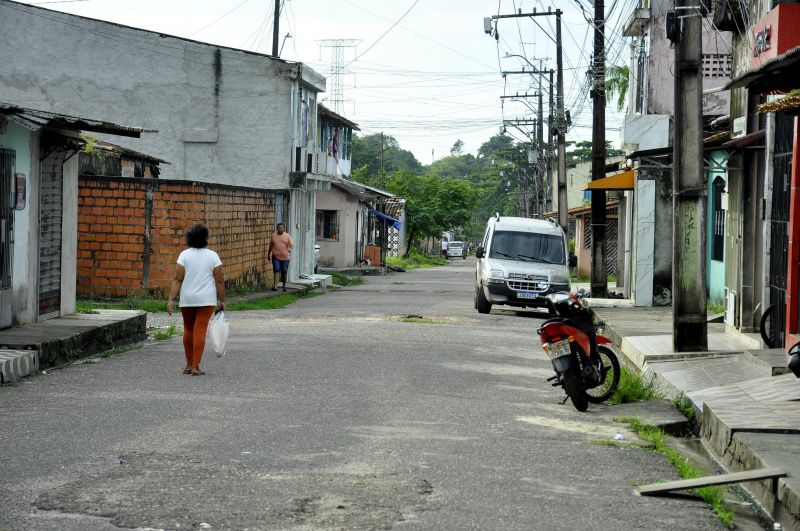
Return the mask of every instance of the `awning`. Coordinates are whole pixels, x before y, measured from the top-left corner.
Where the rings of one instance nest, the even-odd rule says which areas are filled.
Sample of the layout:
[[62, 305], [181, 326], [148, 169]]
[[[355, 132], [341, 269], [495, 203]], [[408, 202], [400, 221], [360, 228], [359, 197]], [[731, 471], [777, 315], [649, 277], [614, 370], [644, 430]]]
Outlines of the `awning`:
[[633, 169], [603, 178], [591, 181], [588, 183], [587, 190], [633, 190], [635, 181], [635, 173]]
[[724, 90], [746, 87], [753, 93], [760, 93], [796, 89], [800, 80], [800, 70], [797, 66], [800, 61], [800, 45], [782, 54], [768, 60], [758, 67], [742, 74], [725, 85]]
[[373, 209], [369, 209], [369, 213], [373, 214], [377, 217], [379, 221], [383, 223], [390, 224], [396, 228], [396, 229], [400, 230], [402, 226], [402, 222], [382, 212]]
[[734, 138], [722, 144], [722, 148], [743, 148], [755, 144], [765, 138], [766, 129], [760, 129], [758, 131]]

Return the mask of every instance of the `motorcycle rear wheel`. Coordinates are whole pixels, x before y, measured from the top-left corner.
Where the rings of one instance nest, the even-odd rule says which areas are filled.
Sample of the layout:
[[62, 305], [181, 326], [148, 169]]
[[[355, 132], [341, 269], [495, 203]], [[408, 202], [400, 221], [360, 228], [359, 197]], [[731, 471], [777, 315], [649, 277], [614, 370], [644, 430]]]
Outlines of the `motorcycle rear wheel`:
[[588, 402], [586, 392], [581, 388], [579, 380], [575, 373], [571, 369], [564, 374], [564, 389], [578, 412], [585, 412], [588, 408]]
[[619, 385], [621, 368], [617, 356], [611, 349], [605, 346], [599, 345], [597, 350], [603, 366], [603, 378], [599, 386], [589, 389], [585, 391], [588, 401], [592, 403], [600, 403], [609, 399], [614, 393]]

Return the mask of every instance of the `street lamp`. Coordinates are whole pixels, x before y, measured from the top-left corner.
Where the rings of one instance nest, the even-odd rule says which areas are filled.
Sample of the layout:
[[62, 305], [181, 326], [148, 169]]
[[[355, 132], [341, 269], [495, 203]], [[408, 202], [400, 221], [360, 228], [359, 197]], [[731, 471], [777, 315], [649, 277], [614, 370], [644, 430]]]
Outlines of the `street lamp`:
[[525, 56], [517, 54], [512, 54], [507, 52], [502, 58], [506, 58], [517, 57], [522, 59], [529, 65], [536, 70], [536, 66], [529, 61]]

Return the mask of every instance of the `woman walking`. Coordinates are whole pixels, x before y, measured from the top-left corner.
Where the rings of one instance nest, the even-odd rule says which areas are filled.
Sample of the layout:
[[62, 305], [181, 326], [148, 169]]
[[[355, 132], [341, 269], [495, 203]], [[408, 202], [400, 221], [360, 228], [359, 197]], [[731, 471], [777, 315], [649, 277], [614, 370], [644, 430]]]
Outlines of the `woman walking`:
[[186, 233], [186, 240], [189, 247], [178, 256], [176, 274], [172, 283], [167, 305], [169, 314], [173, 314], [175, 297], [180, 293], [179, 306], [183, 317], [184, 327], [183, 344], [187, 363], [182, 374], [201, 375], [206, 373], [199, 368], [205, 345], [205, 340], [208, 323], [217, 305], [224, 310], [225, 306], [225, 289], [221, 261], [217, 253], [207, 248], [208, 230], [203, 224], [197, 224]]

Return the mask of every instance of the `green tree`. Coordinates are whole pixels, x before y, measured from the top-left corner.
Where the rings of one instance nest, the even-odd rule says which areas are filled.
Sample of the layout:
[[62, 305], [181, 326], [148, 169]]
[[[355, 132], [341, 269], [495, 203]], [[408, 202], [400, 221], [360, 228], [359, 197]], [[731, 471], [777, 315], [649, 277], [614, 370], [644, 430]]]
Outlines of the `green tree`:
[[[591, 161], [592, 157], [592, 141], [581, 141], [574, 144], [574, 148], [567, 151], [566, 153], [567, 165], [579, 162]], [[613, 147], [610, 141], [606, 141], [606, 156], [611, 157], [620, 156], [625, 153], [621, 150], [617, 149]], [[572, 142], [568, 142], [568, 145], [572, 145]]]
[[616, 94], [617, 99], [616, 104], [618, 111], [624, 110], [625, 100], [629, 85], [630, 73], [628, 65], [619, 66], [613, 65], [608, 67], [606, 81], [606, 93], [607, 105]]
[[[381, 176], [381, 133], [363, 136], [354, 134], [352, 152], [352, 166], [364, 175], [371, 176]], [[421, 164], [410, 151], [402, 149], [396, 139], [389, 135], [383, 135], [383, 168], [384, 174], [389, 175], [400, 169], [418, 171], [422, 168]]]
[[458, 139], [454, 144], [450, 150], [450, 155], [453, 156], [459, 156], [463, 155], [463, 151], [464, 143], [461, 139]]

